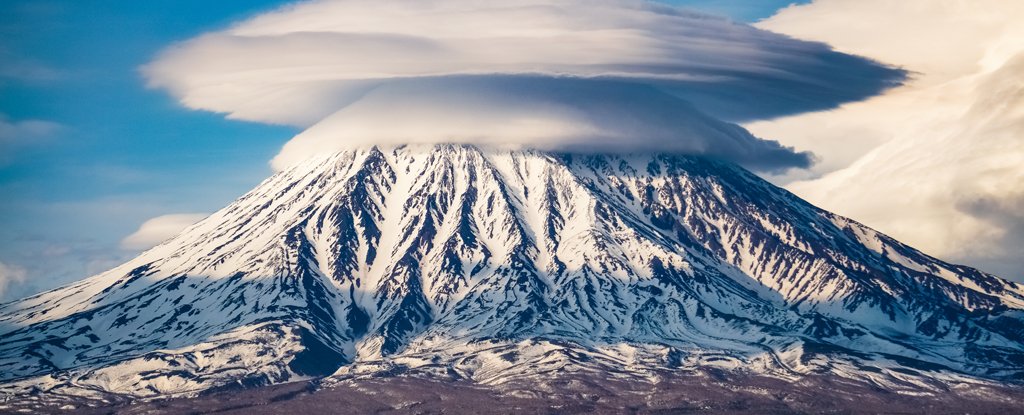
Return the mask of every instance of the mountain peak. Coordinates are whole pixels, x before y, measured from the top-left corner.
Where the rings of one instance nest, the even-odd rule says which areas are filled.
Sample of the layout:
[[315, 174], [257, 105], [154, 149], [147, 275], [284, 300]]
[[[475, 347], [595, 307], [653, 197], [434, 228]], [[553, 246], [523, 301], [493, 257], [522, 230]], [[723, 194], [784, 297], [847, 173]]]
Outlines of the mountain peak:
[[40, 386], [53, 394], [148, 397], [188, 394], [233, 384], [259, 385], [336, 375], [351, 376], [401, 370], [494, 383], [539, 376], [552, 368], [595, 369], [646, 379], [686, 369], [713, 367], [784, 377], [823, 373], [895, 386], [911, 378], [931, 380], [1019, 378], [1024, 360], [1024, 287], [975, 270], [939, 261], [855, 222], [819, 209], [731, 163], [694, 156], [571, 154], [452, 145], [362, 148], [321, 156], [277, 174], [219, 212], [121, 266], [88, 279], [0, 307], [0, 389], [15, 395]]

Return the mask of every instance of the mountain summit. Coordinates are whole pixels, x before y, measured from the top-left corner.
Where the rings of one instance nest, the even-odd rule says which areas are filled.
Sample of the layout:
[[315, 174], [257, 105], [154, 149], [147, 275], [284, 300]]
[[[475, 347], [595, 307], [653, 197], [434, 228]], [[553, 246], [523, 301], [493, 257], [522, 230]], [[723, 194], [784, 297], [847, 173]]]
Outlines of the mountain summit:
[[1024, 287], [963, 266], [944, 263], [851, 220], [826, 212], [730, 163], [691, 155], [589, 155], [486, 149], [461, 144], [351, 150], [316, 158], [277, 174], [224, 209], [125, 264], [90, 279], [0, 306], [0, 391], [12, 395], [158, 397], [193, 394], [234, 385], [253, 386], [332, 376], [399, 374], [445, 377], [495, 385], [543, 377], [559, 371], [655, 381], [670, 374], [708, 368], [791, 379], [818, 373], [892, 388], [956, 381], [1021, 379], [1024, 369]]

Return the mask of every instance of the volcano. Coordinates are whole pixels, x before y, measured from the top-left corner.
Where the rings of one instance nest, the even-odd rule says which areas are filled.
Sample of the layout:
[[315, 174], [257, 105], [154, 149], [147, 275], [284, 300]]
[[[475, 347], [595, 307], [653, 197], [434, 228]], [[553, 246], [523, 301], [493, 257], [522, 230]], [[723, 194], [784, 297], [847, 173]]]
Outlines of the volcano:
[[700, 156], [573, 154], [454, 145], [359, 148], [316, 157], [273, 176], [225, 208], [119, 267], [73, 284], [0, 306], [0, 391], [10, 397], [34, 396], [40, 399], [142, 399], [197, 395], [227, 388], [246, 388], [308, 380], [372, 378], [432, 378], [457, 380], [490, 387], [543, 381], [558, 374], [654, 384], [677, 375], [709, 371], [787, 380], [823, 376], [889, 390], [919, 390], [955, 384], [997, 384], [1024, 378], [1024, 287], [974, 269], [940, 261], [854, 221], [819, 209], [730, 162]]

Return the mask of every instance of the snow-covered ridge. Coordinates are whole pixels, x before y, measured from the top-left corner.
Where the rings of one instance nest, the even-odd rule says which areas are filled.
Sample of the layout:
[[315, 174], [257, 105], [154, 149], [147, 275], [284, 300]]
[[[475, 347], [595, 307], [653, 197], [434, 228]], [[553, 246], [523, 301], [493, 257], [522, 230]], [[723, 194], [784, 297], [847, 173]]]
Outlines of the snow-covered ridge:
[[87, 280], [0, 307], [0, 389], [17, 395], [34, 389], [67, 394], [115, 393], [143, 397], [191, 393], [231, 384], [257, 385], [346, 373], [382, 373], [401, 367], [495, 383], [539, 375], [546, 370], [602, 370], [642, 378], [698, 366], [713, 366], [790, 377], [817, 371], [889, 384], [964, 377], [991, 379], [1019, 378], [1024, 364], [1024, 287], [969, 268], [941, 262], [848, 219], [825, 212], [731, 164], [697, 157], [574, 155], [439, 145], [352, 150], [318, 158], [273, 176], [229, 206], [128, 263]]

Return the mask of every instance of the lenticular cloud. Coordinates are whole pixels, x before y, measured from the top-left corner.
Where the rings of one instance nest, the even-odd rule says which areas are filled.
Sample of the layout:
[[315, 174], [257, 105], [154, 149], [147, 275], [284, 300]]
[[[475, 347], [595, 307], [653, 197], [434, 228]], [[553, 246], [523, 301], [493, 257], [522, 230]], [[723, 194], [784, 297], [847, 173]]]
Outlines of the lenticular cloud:
[[273, 163], [279, 169], [316, 152], [356, 145], [414, 142], [458, 142], [529, 146], [557, 150], [624, 151], [677, 151], [726, 157], [762, 170], [809, 165], [809, 155], [753, 136], [727, 121], [744, 121], [829, 108], [873, 95], [902, 81], [903, 72], [860, 58], [832, 51], [827, 45], [801, 41], [726, 20], [642, 1], [522, 0], [488, 3], [466, 0], [322, 0], [302, 3], [257, 16], [225, 30], [203, 35], [165, 50], [144, 69], [151, 86], [166, 89], [190, 108], [219, 112], [236, 119], [311, 127], [285, 146]]

